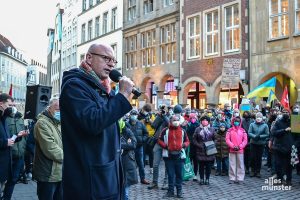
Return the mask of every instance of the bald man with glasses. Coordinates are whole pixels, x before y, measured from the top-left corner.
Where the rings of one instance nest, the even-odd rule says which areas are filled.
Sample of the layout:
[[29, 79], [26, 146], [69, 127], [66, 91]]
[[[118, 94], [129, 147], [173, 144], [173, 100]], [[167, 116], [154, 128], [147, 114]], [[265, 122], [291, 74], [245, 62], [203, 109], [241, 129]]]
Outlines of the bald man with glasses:
[[123, 189], [122, 170], [120, 163], [120, 135], [117, 121], [132, 109], [130, 102], [132, 96], [133, 82], [128, 78], [123, 76], [119, 83], [119, 91], [117, 95], [111, 90], [108, 77], [111, 71], [117, 63], [115, 59], [113, 51], [111, 47], [103, 44], [94, 44], [87, 51], [85, 60], [81, 64], [78, 69], [73, 69], [64, 73], [63, 77], [60, 100], [61, 110], [62, 135], [64, 155], [63, 182], [63, 189], [64, 199], [121, 199], [121, 194]]

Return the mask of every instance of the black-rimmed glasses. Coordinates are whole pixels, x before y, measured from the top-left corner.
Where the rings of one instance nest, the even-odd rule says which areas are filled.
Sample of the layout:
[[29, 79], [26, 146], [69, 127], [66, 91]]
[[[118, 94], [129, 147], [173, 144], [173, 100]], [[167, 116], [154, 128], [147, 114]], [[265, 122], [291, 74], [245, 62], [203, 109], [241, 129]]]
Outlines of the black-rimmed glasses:
[[118, 63], [115, 59], [101, 54], [94, 53], [90, 53], [90, 54], [98, 56], [104, 59], [107, 64], [111, 62], [111, 60], [114, 64], [115, 65]]

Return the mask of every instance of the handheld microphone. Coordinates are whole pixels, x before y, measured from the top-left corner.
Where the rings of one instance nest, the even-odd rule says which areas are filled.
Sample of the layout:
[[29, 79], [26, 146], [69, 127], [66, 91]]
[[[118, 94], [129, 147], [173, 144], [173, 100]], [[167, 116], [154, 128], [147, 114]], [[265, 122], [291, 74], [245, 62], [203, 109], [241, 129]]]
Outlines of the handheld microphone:
[[[119, 71], [115, 70], [111, 70], [111, 72], [109, 74], [110, 79], [113, 81], [118, 83], [119, 81], [122, 77], [122, 75]], [[139, 97], [141, 94], [141, 92], [137, 89], [134, 87], [133, 86], [132, 93], [137, 97]]]

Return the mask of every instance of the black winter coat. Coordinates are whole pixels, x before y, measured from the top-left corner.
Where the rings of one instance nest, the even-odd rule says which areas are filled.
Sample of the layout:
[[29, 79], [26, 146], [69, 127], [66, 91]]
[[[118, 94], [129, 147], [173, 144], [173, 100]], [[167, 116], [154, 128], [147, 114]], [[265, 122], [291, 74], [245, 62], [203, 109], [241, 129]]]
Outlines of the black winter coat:
[[7, 125], [6, 122], [6, 117], [0, 116], [0, 182], [2, 182], [6, 181], [10, 173], [11, 174], [12, 173], [11, 164], [12, 155], [11, 154], [11, 147], [7, 146], [8, 142], [7, 140], [10, 138], [9, 130]]
[[64, 152], [63, 173], [63, 198], [67, 200], [99, 199], [120, 200], [123, 188], [123, 176], [121, 164], [120, 134], [118, 120], [132, 109], [130, 102], [120, 93], [114, 95], [113, 90], [109, 95], [103, 86], [91, 76], [87, 74], [80, 69], [72, 69], [72, 70], [64, 72], [61, 91], [60, 101], [61, 123], [63, 147]]
[[285, 131], [286, 128], [291, 127], [290, 120], [285, 120], [282, 118], [278, 120], [277, 119], [271, 130], [271, 132], [273, 139], [272, 150], [285, 154], [290, 154], [293, 143], [293, 139], [292, 135], [290, 131]]
[[130, 119], [128, 124], [127, 122], [127, 125], [134, 134], [135, 137], [137, 141], [137, 147], [139, 147], [143, 145], [147, 140], [149, 136], [148, 132], [145, 125], [141, 122], [140, 121], [136, 121], [134, 125], [131, 121]]
[[[137, 141], [133, 133], [129, 128], [125, 127], [124, 127], [121, 134], [121, 149], [123, 150], [122, 155], [122, 163], [124, 175], [125, 182], [124, 183], [125, 186], [129, 186], [138, 183], [137, 168], [135, 157], [134, 149], [136, 148]], [[132, 140], [129, 144], [128, 139]]]

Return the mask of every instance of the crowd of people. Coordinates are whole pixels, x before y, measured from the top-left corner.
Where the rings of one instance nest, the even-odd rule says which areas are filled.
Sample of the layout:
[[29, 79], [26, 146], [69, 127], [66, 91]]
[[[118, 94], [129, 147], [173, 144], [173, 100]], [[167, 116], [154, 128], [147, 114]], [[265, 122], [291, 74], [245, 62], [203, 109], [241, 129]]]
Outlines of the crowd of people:
[[[282, 109], [280, 105], [242, 112], [238, 109], [233, 109], [230, 104], [225, 104], [223, 108], [211, 108], [200, 110], [184, 108], [180, 105], [173, 106], [161, 105], [155, 111], [150, 104], [146, 104], [139, 110], [134, 109], [130, 103], [134, 86], [133, 82], [126, 77], [120, 77], [118, 94], [113, 91], [109, 82], [109, 75], [117, 62], [114, 58], [113, 50], [110, 46], [93, 44], [88, 50], [85, 58], [77, 69], [64, 72], [60, 97], [55, 97], [51, 99], [47, 108], [37, 115], [36, 119], [26, 128], [21, 113], [15, 108], [14, 99], [7, 94], [0, 94], [0, 182], [1, 200], [7, 200], [11, 199], [15, 184], [20, 180], [26, 183], [28, 177], [32, 177], [37, 183], [37, 195], [40, 200], [83, 199], [129, 199], [130, 186], [139, 183], [146, 185], [150, 191], [158, 188], [159, 173], [163, 173], [164, 179], [162, 189], [168, 190], [164, 198], [175, 197], [175, 188], [177, 198], [183, 198], [183, 170], [186, 160], [191, 160], [195, 176], [190, 179], [202, 185], [210, 186], [212, 168], [216, 168], [214, 176], [228, 176], [228, 184], [243, 184], [245, 176], [261, 178], [262, 157], [266, 158], [268, 170], [271, 176], [278, 179], [277, 183], [284, 185], [291, 185], [293, 167], [300, 174], [299, 160], [295, 150], [300, 149], [300, 136], [291, 130], [291, 114], [300, 115], [299, 105], [294, 105], [291, 111], [287, 109]], [[145, 167], [148, 163], [153, 180], [147, 180], [145, 174]], [[165, 172], [160, 172], [160, 164], [163, 160], [165, 167]]]
[[[241, 112], [237, 109], [233, 109], [229, 104], [225, 104], [224, 109], [216, 108], [199, 110], [187, 108], [183, 109], [180, 105], [172, 106], [161, 105], [157, 111], [151, 112], [151, 106], [147, 104], [139, 111], [133, 110], [123, 118], [127, 127], [132, 131], [138, 142], [140, 148], [133, 150], [136, 152], [135, 157], [139, 170], [140, 182], [147, 185], [149, 181], [144, 179], [145, 163], [149, 163], [150, 173], [153, 177], [148, 189], [158, 189], [159, 164], [163, 157], [165, 165], [164, 182], [161, 188], [168, 190], [165, 197], [175, 197], [174, 188], [176, 185], [177, 193], [177, 197], [182, 198], [183, 167], [185, 158], [181, 151], [189, 149], [189, 156], [193, 165], [195, 176], [192, 180], [202, 185], [210, 185], [211, 169], [215, 168], [215, 176], [228, 176], [229, 180], [229, 184], [243, 184], [245, 176], [261, 178], [262, 159], [266, 159], [266, 165], [271, 177], [276, 178], [280, 184], [290, 186], [292, 183], [292, 170], [294, 167], [299, 175], [300, 169], [299, 165], [293, 166], [293, 160], [291, 157], [293, 146], [299, 149], [300, 139], [297, 133], [291, 132], [291, 114], [295, 115], [299, 115], [299, 105], [295, 105], [292, 110], [282, 109], [277, 105], [272, 108], [266, 107], [261, 110], [255, 109], [249, 111]], [[207, 149], [207, 143], [212, 141], [216, 149], [216, 153], [212, 154], [208, 154]], [[140, 128], [136, 128], [131, 124], [140, 124]], [[168, 180], [168, 187], [166, 184]]]

